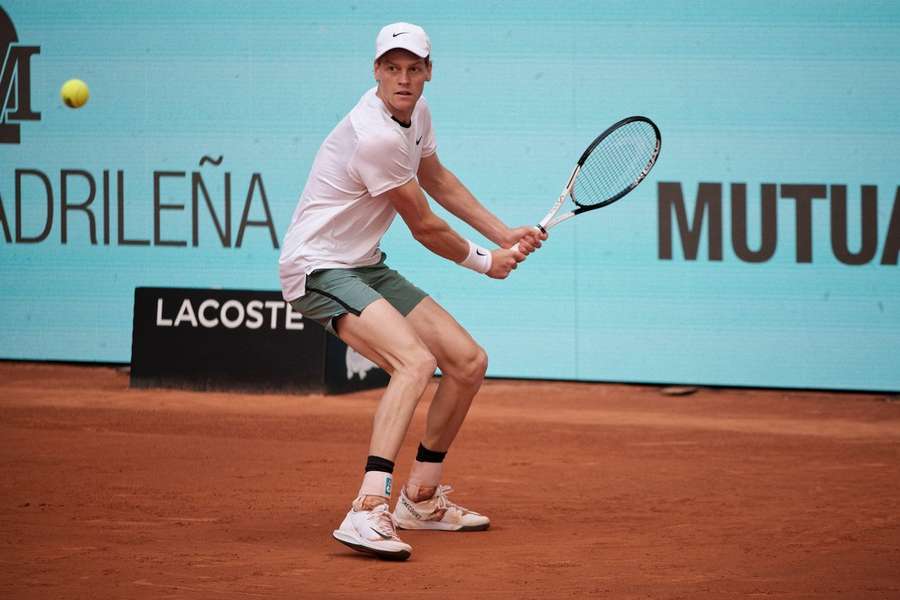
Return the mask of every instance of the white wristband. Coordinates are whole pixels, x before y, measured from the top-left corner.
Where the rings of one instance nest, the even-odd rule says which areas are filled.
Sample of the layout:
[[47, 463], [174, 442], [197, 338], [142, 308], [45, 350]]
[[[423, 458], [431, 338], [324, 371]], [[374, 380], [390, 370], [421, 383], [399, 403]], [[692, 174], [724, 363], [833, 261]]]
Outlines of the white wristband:
[[475, 244], [467, 239], [469, 247], [469, 252], [465, 259], [457, 264], [481, 273], [486, 273], [490, 270], [492, 263], [492, 256], [490, 251]]

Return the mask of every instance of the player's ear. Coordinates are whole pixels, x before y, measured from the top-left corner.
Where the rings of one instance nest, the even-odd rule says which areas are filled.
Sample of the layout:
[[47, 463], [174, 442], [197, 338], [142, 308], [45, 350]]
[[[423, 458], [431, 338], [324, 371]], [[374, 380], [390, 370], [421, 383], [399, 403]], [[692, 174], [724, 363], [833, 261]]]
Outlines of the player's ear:
[[373, 64], [373, 75], [376, 82], [380, 83], [379, 76], [379, 72], [378, 74], [380, 62], [379, 59], [375, 59], [374, 63]]
[[429, 58], [426, 62], [426, 71], [427, 75], [425, 80], [430, 81], [432, 77], [432, 62]]

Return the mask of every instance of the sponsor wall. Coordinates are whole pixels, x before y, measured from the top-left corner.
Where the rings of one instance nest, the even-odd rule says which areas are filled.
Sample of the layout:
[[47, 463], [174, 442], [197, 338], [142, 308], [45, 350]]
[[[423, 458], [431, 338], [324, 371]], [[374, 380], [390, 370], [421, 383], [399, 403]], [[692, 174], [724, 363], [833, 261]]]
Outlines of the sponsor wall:
[[[493, 376], [877, 390], [900, 390], [900, 101], [900, 6], [893, 2], [647, 2], [638, 15], [630, 4], [590, 2], [434, 3], [11, 2], [0, 12], [2, 118], [0, 122], [0, 358], [128, 362], [131, 348], [132, 302], [136, 286], [276, 290], [279, 245], [319, 143], [370, 85], [374, 36], [384, 23], [405, 19], [425, 26], [433, 41], [434, 79], [425, 90], [434, 114], [439, 156], [489, 207], [510, 224], [530, 224], [545, 213], [584, 146], [608, 124], [632, 113], [653, 117], [663, 131], [662, 157], [646, 182], [626, 200], [560, 226], [547, 246], [504, 282], [491, 281], [427, 254], [397, 221], [383, 243], [390, 262], [447, 307], [489, 351]], [[73, 76], [90, 84], [91, 101], [79, 111], [61, 105], [58, 87]]]

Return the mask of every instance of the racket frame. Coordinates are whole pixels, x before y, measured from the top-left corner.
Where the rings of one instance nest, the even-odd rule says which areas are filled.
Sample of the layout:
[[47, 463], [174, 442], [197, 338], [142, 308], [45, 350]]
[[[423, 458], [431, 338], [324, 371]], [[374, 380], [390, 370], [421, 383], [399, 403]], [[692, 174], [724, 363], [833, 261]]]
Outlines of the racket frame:
[[[620, 199], [626, 195], [645, 179], [657, 160], [661, 147], [661, 134], [655, 123], [643, 116], [631, 116], [616, 122], [595, 138], [593, 142], [587, 147], [579, 159], [559, 197], [550, 210], [537, 226], [539, 230], [546, 233], [549, 229], [573, 217], [578, 214], [606, 206]], [[647, 122], [653, 129], [656, 135], [656, 145], [646, 165], [637, 178], [627, 187], [614, 196], [596, 204], [585, 205], [580, 203], [574, 195], [574, 185], [582, 166], [596, 147], [615, 130], [624, 125], [636, 121]], [[577, 208], [561, 215], [556, 216], [568, 197], [571, 197]]]

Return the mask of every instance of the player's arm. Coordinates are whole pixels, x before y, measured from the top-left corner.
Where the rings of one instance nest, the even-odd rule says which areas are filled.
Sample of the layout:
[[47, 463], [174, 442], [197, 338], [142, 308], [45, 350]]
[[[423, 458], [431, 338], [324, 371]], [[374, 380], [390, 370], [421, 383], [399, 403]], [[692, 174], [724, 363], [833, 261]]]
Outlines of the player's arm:
[[440, 162], [436, 153], [421, 158], [417, 175], [420, 184], [429, 195], [450, 212], [467, 223], [487, 238], [504, 248], [509, 248], [518, 242], [527, 253], [541, 246], [541, 240], [546, 238], [546, 234], [541, 234], [528, 227], [509, 228], [498, 218], [484, 207], [455, 175]]
[[[381, 196], [391, 203], [404, 221], [415, 239], [431, 251], [445, 258], [464, 265], [473, 251], [483, 252], [482, 248], [474, 250], [468, 241], [457, 233], [441, 218], [432, 212], [424, 195], [416, 180], [412, 179], [405, 184], [384, 192]], [[491, 262], [486, 274], [495, 278], [505, 278], [525, 256], [521, 251], [499, 248], [490, 252]]]

